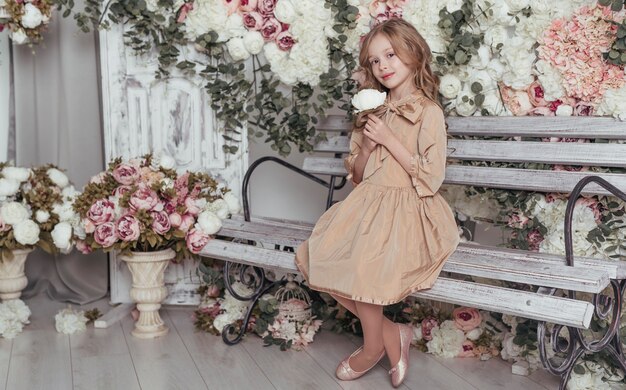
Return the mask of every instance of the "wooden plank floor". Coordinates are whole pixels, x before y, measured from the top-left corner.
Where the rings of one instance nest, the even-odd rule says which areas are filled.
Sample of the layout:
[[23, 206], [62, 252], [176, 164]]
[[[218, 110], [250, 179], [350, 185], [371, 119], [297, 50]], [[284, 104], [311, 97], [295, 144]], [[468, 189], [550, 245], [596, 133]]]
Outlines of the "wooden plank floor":
[[[62, 389], [144, 389], [148, 390], [197, 389], [330, 389], [391, 389], [387, 372], [389, 363], [383, 362], [364, 377], [354, 382], [341, 382], [334, 377], [334, 370], [339, 361], [357, 348], [361, 341], [358, 337], [323, 331], [317, 335], [314, 343], [304, 351], [280, 351], [277, 347], [265, 348], [259, 338], [250, 336], [237, 346], [229, 347], [222, 343], [221, 338], [195, 331], [191, 317], [192, 309], [187, 307], [167, 307], [162, 310], [162, 316], [170, 330], [167, 336], [153, 340], [140, 340], [131, 336], [133, 322], [129, 317], [107, 329], [94, 329], [91, 325], [85, 332], [71, 336], [61, 335], [55, 331], [53, 317], [65, 304], [51, 301], [43, 295], [27, 301], [32, 311], [31, 324], [14, 340], [0, 339], [0, 390]], [[412, 349], [410, 374], [401, 389], [456, 390], [542, 390], [558, 388], [558, 379], [540, 370], [529, 377], [512, 376], [509, 364], [498, 358], [483, 362], [473, 359], [442, 359]], [[81, 308], [85, 310], [97, 307], [103, 312], [109, 309], [105, 300]]]

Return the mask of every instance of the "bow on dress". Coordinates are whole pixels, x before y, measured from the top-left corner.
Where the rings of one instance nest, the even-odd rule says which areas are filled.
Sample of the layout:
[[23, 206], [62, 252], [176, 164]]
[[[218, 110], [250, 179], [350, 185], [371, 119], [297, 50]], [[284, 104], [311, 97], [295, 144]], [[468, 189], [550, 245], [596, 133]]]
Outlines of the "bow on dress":
[[[361, 148], [363, 136], [363, 131], [368, 119], [367, 115], [372, 114], [384, 120], [390, 125], [397, 115], [402, 117], [414, 125], [420, 120], [423, 111], [423, 107], [413, 94], [407, 97], [394, 102], [387, 100], [380, 106], [374, 109], [363, 111], [358, 114], [356, 118], [352, 136], [352, 138]], [[390, 152], [382, 145], [378, 144], [375, 149], [375, 154], [374, 159], [375, 165], [372, 174], [382, 167], [383, 160], [389, 156]]]

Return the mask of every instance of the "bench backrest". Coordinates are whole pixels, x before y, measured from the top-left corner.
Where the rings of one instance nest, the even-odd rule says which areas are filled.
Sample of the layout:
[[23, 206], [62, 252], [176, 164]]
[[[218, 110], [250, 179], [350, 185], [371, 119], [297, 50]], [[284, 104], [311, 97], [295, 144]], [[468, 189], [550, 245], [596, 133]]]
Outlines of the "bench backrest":
[[[610, 173], [611, 168], [626, 168], [626, 143], [609, 143], [608, 140], [626, 140], [626, 122], [604, 117], [447, 117], [448, 134], [455, 138], [448, 140], [448, 152], [449, 162], [444, 183], [451, 184], [470, 185], [495, 188], [569, 193], [579, 180], [591, 174], [585, 167], [606, 167], [606, 172], [592, 174], [602, 177], [618, 188], [626, 188], [626, 175], [619, 173]], [[342, 116], [329, 116], [319, 121], [317, 129], [327, 134], [327, 140], [316, 145], [315, 152], [333, 153], [333, 157], [306, 157], [302, 168], [309, 173], [337, 176], [346, 176], [343, 159], [335, 156], [349, 152], [349, 132], [353, 124]], [[583, 167], [581, 171], [511, 168], [502, 163], [500, 167], [471, 165], [461, 165], [461, 161], [512, 163], [531, 163]], [[547, 138], [569, 138], [595, 140], [597, 142], [540, 142]], [[608, 195], [607, 191], [597, 185], [588, 185], [582, 193]], [[465, 136], [474, 136], [479, 139], [458, 139]]]

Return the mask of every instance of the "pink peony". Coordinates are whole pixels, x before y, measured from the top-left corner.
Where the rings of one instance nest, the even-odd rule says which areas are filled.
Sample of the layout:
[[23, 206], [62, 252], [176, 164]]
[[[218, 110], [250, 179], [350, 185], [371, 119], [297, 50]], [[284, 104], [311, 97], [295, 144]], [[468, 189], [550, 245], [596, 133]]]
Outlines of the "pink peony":
[[257, 6], [257, 0], [240, 0], [239, 3], [239, 10], [242, 12], [250, 12], [255, 10]]
[[258, 9], [260, 13], [266, 16], [273, 16], [273, 12], [276, 4], [276, 0], [259, 0], [258, 3]]
[[85, 232], [89, 234], [94, 232], [96, 227], [96, 225], [89, 219], [87, 218], [82, 221], [82, 222]]
[[197, 206], [196, 199], [190, 198], [192, 197], [187, 197], [184, 202], [186, 209], [186, 213], [188, 213], [195, 216], [199, 214], [202, 210], [201, 208]]
[[457, 328], [466, 332], [470, 331], [474, 329], [479, 326], [482, 320], [482, 316], [478, 310], [474, 308], [465, 307], [455, 308], [452, 314], [455, 324]]
[[94, 232], [94, 238], [95, 242], [102, 246], [103, 248], [107, 248], [113, 245], [117, 240], [117, 234], [115, 224], [112, 222], [108, 222], [97, 226]]
[[529, 117], [530, 116], [556, 116], [556, 113], [553, 111], [548, 107], [536, 107], [532, 109], [528, 112]]
[[243, 23], [245, 27], [249, 30], [258, 31], [263, 27], [264, 19], [260, 13], [256, 12], [247, 12], [242, 15]]
[[171, 201], [169, 201], [164, 204], [164, 211], [168, 213], [168, 215], [176, 212], [176, 203]]
[[151, 210], [155, 208], [159, 203], [159, 198], [157, 193], [149, 187], [143, 185], [130, 197], [129, 204], [132, 210]]
[[230, 15], [236, 12], [238, 9], [240, 5], [240, 1], [238, 0], [223, 0], [223, 2], [227, 9], [228, 15]]
[[527, 88], [527, 92], [529, 96], [530, 103], [535, 107], [543, 107], [547, 106], [547, 102], [544, 98], [544, 91], [542, 87], [539, 82], [535, 81]]
[[529, 222], [529, 218], [527, 217], [522, 213], [518, 210], [509, 215], [508, 221], [507, 223], [509, 227], [514, 228], [524, 228], [527, 224]]
[[99, 184], [103, 183], [104, 181], [104, 180], [108, 174], [108, 172], [102, 172], [94, 176], [90, 179], [90, 183]]
[[514, 116], [522, 116], [526, 115], [530, 112], [533, 107], [530, 101], [530, 99], [526, 91], [518, 91], [502, 85], [501, 90], [502, 99], [504, 104]]
[[118, 186], [113, 192], [113, 196], [120, 197], [121, 197], [128, 192], [131, 191], [132, 187], [131, 186], [121, 185], [122, 186]]
[[396, 7], [390, 7], [387, 13], [389, 18], [402, 18], [403, 12], [402, 8], [398, 6]]
[[529, 245], [529, 250], [532, 251], [538, 251], [539, 249], [540, 244], [544, 239], [544, 238], [541, 234], [538, 229], [533, 229], [527, 234], [526, 239]]
[[219, 297], [221, 292], [218, 286], [214, 284], [207, 288], [207, 290], [206, 294], [208, 297], [215, 298]]
[[171, 224], [168, 216], [166, 212], [162, 211], [158, 212], [152, 212], [151, 215], [153, 219], [152, 228], [156, 233], [161, 235], [169, 231], [171, 227]]
[[186, 241], [187, 247], [192, 253], [196, 254], [200, 252], [209, 241], [211, 237], [200, 230], [194, 228], [189, 231], [186, 236]]
[[135, 166], [127, 164], [121, 163], [114, 169], [112, 173], [115, 180], [121, 184], [125, 185], [129, 185], [134, 184], [136, 180], [140, 178], [140, 172]]
[[169, 219], [171, 226], [175, 227], [179, 227], [181, 225], [182, 221], [182, 216], [178, 213], [176, 212], [169, 215]]
[[107, 199], [101, 199], [92, 204], [87, 213], [87, 218], [91, 221], [96, 225], [112, 221], [114, 219], [115, 211], [115, 206], [113, 202]]
[[196, 220], [196, 219], [193, 215], [189, 214], [184, 214], [182, 217], [182, 221], [178, 227], [181, 231], [186, 232], [195, 224]]
[[470, 340], [465, 340], [462, 345], [457, 357], [463, 357], [461, 358], [470, 357], [474, 357], [475, 355], [475, 347], [474, 343]]
[[428, 317], [423, 320], [421, 324], [422, 330], [422, 336], [424, 340], [431, 340], [432, 338], [431, 332], [433, 328], [434, 328], [440, 325], [439, 324], [437, 320], [433, 317]]
[[266, 41], [270, 41], [275, 40], [277, 36], [281, 33], [282, 29], [281, 23], [274, 18], [268, 18], [262, 26], [261, 33], [263, 37]]
[[276, 38], [276, 42], [279, 48], [284, 51], [289, 51], [291, 48], [296, 42], [293, 36], [287, 31], [282, 31]]
[[384, 0], [373, 0], [369, 5], [369, 11], [371, 16], [373, 17], [377, 17], [381, 14], [385, 14], [387, 7], [387, 5]]
[[133, 215], [127, 214], [120, 218], [117, 222], [117, 233], [120, 239], [128, 242], [137, 240], [139, 238], [141, 231], [141, 225], [139, 221]]
[[594, 105], [590, 103], [581, 101], [574, 106], [574, 115], [577, 116], [589, 116], [593, 115], [594, 109]]
[[93, 251], [92, 249], [85, 241], [81, 240], [77, 240], [76, 243], [76, 247], [80, 252], [84, 254], [88, 254], [92, 252]]

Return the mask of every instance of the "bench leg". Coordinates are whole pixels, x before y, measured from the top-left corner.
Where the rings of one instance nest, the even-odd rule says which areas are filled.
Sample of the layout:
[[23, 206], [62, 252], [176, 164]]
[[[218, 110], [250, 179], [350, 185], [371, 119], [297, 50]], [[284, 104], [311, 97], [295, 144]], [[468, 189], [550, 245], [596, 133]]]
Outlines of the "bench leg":
[[[624, 293], [626, 289], [626, 280], [619, 281], [611, 280], [612, 297], [602, 294], [594, 294], [593, 302], [595, 309], [594, 316], [608, 322], [608, 327], [605, 333], [597, 340], [586, 341], [581, 329], [559, 325], [555, 325], [550, 338], [553, 351], [565, 355], [564, 359], [559, 362], [548, 359], [546, 340], [546, 322], [539, 322], [537, 334], [540, 359], [546, 369], [553, 374], [561, 377], [559, 390], [565, 390], [573, 370], [579, 358], [585, 353], [597, 353], [601, 351], [609, 354], [620, 368], [626, 371], [626, 359], [621, 343], [619, 329]], [[562, 330], [567, 330], [570, 342], [559, 342], [558, 337]], [[575, 299], [575, 292], [569, 291], [570, 296]], [[549, 293], [553, 294], [554, 290]]]

